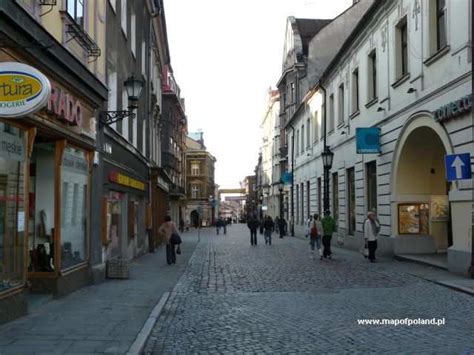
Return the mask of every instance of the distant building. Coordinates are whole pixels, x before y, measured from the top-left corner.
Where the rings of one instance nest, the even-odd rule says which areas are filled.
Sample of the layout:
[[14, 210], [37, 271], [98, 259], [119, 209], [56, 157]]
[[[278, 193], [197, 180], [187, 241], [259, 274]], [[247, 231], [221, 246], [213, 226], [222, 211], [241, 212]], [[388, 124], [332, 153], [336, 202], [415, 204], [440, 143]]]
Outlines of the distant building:
[[215, 167], [216, 159], [212, 154], [208, 152], [204, 144], [203, 131], [196, 134], [191, 134], [198, 139], [194, 139], [188, 136], [186, 140], [187, 151], [185, 155], [186, 167], [187, 205], [185, 211], [185, 221], [193, 225], [199, 223], [203, 226], [209, 226], [215, 222], [215, 212], [218, 201], [217, 200], [215, 185]]

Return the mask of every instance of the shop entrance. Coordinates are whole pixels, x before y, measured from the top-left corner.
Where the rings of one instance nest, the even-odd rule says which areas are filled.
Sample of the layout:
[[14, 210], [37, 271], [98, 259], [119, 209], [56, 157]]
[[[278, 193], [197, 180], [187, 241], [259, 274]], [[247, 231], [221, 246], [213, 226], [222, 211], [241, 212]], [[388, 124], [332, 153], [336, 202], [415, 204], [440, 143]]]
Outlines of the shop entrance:
[[451, 220], [448, 196], [450, 185], [446, 182], [444, 160], [446, 153], [445, 143], [439, 133], [432, 128], [427, 126], [420, 125], [401, 137], [401, 145], [395, 171], [395, 198], [396, 202], [395, 211], [397, 217], [396, 224], [399, 249], [408, 254], [446, 253], [448, 247], [452, 245], [451, 226]]

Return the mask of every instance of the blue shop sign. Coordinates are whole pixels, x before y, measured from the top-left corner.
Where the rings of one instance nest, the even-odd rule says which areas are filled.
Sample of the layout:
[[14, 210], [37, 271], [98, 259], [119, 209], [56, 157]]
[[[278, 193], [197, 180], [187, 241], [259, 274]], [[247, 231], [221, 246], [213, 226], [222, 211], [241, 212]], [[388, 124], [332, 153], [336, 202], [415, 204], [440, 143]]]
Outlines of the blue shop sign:
[[293, 180], [293, 177], [291, 172], [284, 172], [281, 179], [282, 179], [282, 182], [287, 185], [291, 185]]
[[371, 127], [369, 128], [356, 128], [356, 148], [357, 154], [377, 154], [381, 152], [380, 141], [380, 127]]

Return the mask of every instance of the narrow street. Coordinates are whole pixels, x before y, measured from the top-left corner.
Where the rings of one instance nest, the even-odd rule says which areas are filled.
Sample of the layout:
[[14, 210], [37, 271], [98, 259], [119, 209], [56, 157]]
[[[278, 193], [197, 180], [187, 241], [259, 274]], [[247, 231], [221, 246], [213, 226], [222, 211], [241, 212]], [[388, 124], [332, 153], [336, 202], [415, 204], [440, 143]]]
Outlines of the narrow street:
[[[250, 246], [247, 227], [243, 225], [232, 225], [226, 235], [216, 235], [209, 229], [203, 234], [184, 274], [174, 289], [155, 326], [145, 348], [147, 354], [188, 353], [366, 353], [474, 353], [474, 345], [472, 337], [474, 313], [474, 300], [472, 296], [449, 289], [410, 275], [429, 267], [383, 259], [371, 265], [360, 254], [337, 248], [333, 260], [311, 260], [307, 241], [300, 238], [273, 239], [273, 246], [266, 246], [260, 234], [258, 247]], [[423, 326], [390, 325], [378, 326], [359, 325], [357, 319], [445, 318], [445, 325]]]

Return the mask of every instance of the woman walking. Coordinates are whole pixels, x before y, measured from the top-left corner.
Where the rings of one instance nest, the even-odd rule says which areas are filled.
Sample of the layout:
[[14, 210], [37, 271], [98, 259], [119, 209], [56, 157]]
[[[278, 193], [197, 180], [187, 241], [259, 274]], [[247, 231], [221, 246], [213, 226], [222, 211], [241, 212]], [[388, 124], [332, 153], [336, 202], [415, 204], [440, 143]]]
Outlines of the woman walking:
[[310, 232], [311, 257], [313, 259], [314, 259], [314, 255], [315, 247], [318, 249], [321, 261], [323, 259], [323, 255], [322, 251], [321, 246], [322, 235], [324, 235], [324, 232], [323, 227], [318, 214], [315, 214]]

